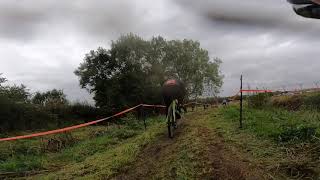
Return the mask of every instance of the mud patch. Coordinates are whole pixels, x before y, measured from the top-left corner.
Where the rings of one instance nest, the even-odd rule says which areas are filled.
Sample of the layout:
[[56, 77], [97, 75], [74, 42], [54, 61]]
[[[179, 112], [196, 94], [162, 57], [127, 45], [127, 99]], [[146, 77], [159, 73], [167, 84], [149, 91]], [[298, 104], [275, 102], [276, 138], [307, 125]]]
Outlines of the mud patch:
[[250, 165], [247, 160], [243, 159], [238, 155], [233, 153], [226, 147], [224, 143], [224, 139], [210, 129], [203, 127], [199, 127], [198, 130], [199, 141], [201, 142], [201, 147], [203, 147], [203, 151], [198, 155], [199, 159], [197, 160], [205, 163], [202, 168], [204, 173], [199, 177], [202, 179], [208, 179], [206, 178], [215, 179], [240, 179], [238, 180], [247, 179], [260, 179], [264, 178], [260, 176], [261, 172], [257, 167]]

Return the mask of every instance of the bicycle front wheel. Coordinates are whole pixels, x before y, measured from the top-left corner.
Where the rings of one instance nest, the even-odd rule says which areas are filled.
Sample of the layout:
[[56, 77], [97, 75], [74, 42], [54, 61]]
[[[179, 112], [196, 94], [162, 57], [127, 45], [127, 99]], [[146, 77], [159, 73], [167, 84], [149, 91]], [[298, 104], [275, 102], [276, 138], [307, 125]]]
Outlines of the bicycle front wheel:
[[168, 120], [167, 124], [168, 128], [168, 132], [169, 138], [173, 138], [174, 136], [174, 118], [172, 109], [170, 109], [168, 115]]

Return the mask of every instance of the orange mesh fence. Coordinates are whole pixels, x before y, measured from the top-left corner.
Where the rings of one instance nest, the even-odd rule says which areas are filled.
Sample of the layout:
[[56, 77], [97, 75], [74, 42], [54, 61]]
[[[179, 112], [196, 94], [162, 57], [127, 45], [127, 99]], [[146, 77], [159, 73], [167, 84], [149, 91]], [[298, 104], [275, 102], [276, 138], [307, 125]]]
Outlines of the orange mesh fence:
[[53, 130], [42, 132], [27, 135], [17, 136], [15, 137], [1, 138], [0, 141], [10, 141], [22, 139], [27, 139], [35, 137], [43, 136], [48, 135], [61, 133], [88, 126], [104, 121], [114, 118], [134, 110], [139, 107], [152, 107], [159, 108], [163, 108], [166, 106], [158, 105], [152, 105], [144, 104], [140, 104], [138, 105], [127, 109], [108, 117], [101, 119], [73, 126], [67, 127], [60, 129]]

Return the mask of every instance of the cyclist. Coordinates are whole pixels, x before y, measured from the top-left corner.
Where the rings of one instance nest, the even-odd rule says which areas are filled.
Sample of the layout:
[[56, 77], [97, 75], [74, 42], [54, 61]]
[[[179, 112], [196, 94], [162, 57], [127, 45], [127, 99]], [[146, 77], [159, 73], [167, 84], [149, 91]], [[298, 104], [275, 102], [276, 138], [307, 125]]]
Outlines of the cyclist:
[[183, 108], [182, 102], [183, 103], [186, 92], [184, 84], [179, 80], [175, 79], [170, 79], [166, 81], [165, 82], [162, 87], [162, 94], [166, 107], [166, 114], [168, 117], [168, 111], [170, 106], [176, 106], [173, 108], [177, 110], [174, 114], [174, 116], [178, 119], [182, 118], [181, 117], [181, 108]]

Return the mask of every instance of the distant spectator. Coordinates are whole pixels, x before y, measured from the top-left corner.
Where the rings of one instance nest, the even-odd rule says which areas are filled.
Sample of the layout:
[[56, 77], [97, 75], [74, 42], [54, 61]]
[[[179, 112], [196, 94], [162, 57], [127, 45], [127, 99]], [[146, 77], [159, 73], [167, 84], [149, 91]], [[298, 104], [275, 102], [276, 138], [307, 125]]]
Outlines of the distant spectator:
[[228, 102], [225, 98], [222, 103], [222, 105], [227, 106]]

